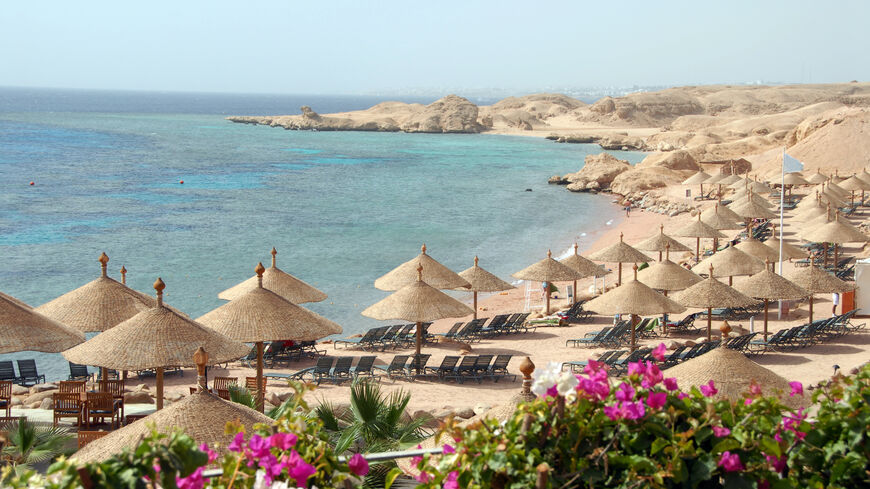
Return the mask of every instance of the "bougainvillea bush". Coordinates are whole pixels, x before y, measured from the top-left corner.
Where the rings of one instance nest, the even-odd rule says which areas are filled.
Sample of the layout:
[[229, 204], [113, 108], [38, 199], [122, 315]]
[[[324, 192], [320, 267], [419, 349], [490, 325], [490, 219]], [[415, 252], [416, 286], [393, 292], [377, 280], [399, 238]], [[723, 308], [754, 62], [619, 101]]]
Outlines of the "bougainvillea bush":
[[[445, 431], [453, 440], [437, 460], [418, 459], [419, 481], [425, 488], [498, 488], [569, 487], [614, 488], [726, 487], [741, 488], [870, 487], [868, 431], [870, 420], [870, 366], [849, 377], [837, 376], [813, 393], [814, 402], [808, 410], [790, 410], [776, 398], [762, 396], [760, 386], [753, 384], [739, 401], [716, 400], [716, 382], [684, 390], [660, 370], [654, 361], [631, 364], [628, 376], [618, 381], [608, 377], [603, 364], [591, 361], [581, 376], [562, 371], [557, 363], [536, 371], [533, 390], [540, 398], [520, 406], [513, 418], [503, 423], [490, 419], [465, 428], [452, 428]], [[809, 396], [800, 383], [793, 382], [787, 396]]]

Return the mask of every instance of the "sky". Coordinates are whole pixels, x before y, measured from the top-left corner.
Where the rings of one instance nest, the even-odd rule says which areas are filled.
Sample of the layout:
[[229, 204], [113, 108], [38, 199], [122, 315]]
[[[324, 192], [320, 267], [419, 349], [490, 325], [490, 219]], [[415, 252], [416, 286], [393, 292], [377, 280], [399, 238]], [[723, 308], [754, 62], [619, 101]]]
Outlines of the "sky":
[[813, 83], [870, 80], [870, 0], [790, 1], [606, 1], [580, 0], [560, 2], [536, 1], [311, 1], [293, 0], [207, 1], [185, 0], [135, 2], [121, 1], [49, 1], [5, 0], [0, 11], [0, 86], [248, 93], [317, 94], [391, 93], [410, 90], [475, 89], [495, 88], [525, 92], [564, 87], [617, 87], [766, 82]]

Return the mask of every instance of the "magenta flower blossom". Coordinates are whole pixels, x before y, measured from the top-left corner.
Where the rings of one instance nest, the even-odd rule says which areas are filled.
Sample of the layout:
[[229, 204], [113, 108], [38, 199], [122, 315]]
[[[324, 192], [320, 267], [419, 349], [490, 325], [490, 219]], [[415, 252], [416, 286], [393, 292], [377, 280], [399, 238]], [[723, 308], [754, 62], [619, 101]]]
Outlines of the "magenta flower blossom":
[[458, 478], [458, 471], [451, 471], [448, 476], [441, 489], [459, 489]]
[[750, 398], [746, 398], [744, 401], [744, 405], [747, 406], [751, 405], [753, 401], [754, 400]]
[[227, 446], [228, 450], [235, 452], [242, 452], [245, 446], [244, 433], [240, 432], [235, 435], [232, 442]]
[[655, 363], [648, 362], [647, 367], [643, 375], [642, 387], [649, 389], [663, 381], [663, 374]]
[[669, 391], [673, 391], [678, 389], [677, 379], [673, 378], [664, 378], [663, 380], [665, 388]]
[[182, 478], [176, 477], [176, 484], [179, 489], [202, 489], [204, 485], [203, 471], [204, 467], [198, 467], [193, 473], [186, 477]]
[[657, 410], [661, 408], [666, 404], [667, 398], [667, 394], [663, 392], [649, 392], [646, 399], [647, 406], [648, 406], [652, 409]]
[[606, 365], [602, 362], [594, 360], [589, 360], [587, 364], [584, 368], [584, 373], [587, 375], [592, 376], [600, 371], [604, 371], [606, 377]]
[[762, 390], [760, 384], [757, 383], [753, 381], [750, 385], [749, 391], [751, 395], [758, 396], [762, 395]]
[[655, 349], [653, 349], [651, 353], [656, 361], [660, 362], [664, 361], [664, 354], [667, 349], [664, 343], [660, 343]]
[[348, 462], [348, 467], [352, 473], [358, 476], [362, 476], [366, 475], [369, 471], [369, 465], [365, 458], [359, 453], [355, 453]]
[[645, 410], [643, 402], [637, 401], [639, 402], [624, 402], [622, 408], [625, 413], [625, 418], [629, 419], [634, 420], [642, 418], [645, 414]]
[[424, 471], [421, 471], [416, 477], [415, 475], [415, 479], [422, 484], [428, 483], [432, 478], [432, 476], [428, 473]]
[[636, 361], [638, 362], [633, 362], [629, 364], [628, 373], [630, 375], [635, 375], [633, 374], [642, 375], [646, 372], [646, 366], [643, 361]]
[[785, 455], [778, 457], [769, 454], [765, 454], [765, 458], [770, 464], [774, 471], [782, 473], [781, 472], [785, 470], [787, 460]]
[[623, 382], [619, 385], [615, 395], [616, 399], [623, 401], [632, 401], [636, 393], [633, 387], [629, 383]]
[[715, 387], [713, 380], [710, 380], [708, 384], [700, 386], [700, 390], [703, 395], [707, 397], [711, 397], [717, 395], [718, 391]]
[[456, 453], [455, 448], [448, 444], [443, 445], [442, 453], [445, 454], [452, 454]]
[[716, 437], [723, 437], [728, 436], [731, 432], [729, 428], [725, 427], [713, 426], [712, 428], [713, 432]]
[[739, 455], [730, 453], [730, 451], [726, 451], [722, 453], [718, 462], [718, 466], [722, 467], [726, 472], [734, 472], [741, 471], [745, 468], [740, 460]]
[[802, 383], [797, 381], [791, 381], [793, 382], [789, 382], [791, 389], [790, 397], [792, 397], [796, 395], [800, 395], [802, 396], [804, 392], [803, 389]]
[[218, 457], [217, 453], [210, 449], [208, 445], [206, 443], [202, 443], [199, 448], [201, 452], [202, 451], [205, 452], [208, 456], [208, 462], [211, 463], [215, 461]]
[[287, 458], [285, 465], [288, 470], [288, 474], [295, 482], [297, 486], [302, 486], [307, 487], [307, 480], [316, 473], [316, 469], [310, 464], [303, 460], [296, 450], [291, 450], [290, 454]]
[[270, 446], [277, 448], [283, 451], [288, 450], [296, 444], [299, 438], [293, 433], [289, 433], [277, 432], [272, 435], [268, 438]]
[[619, 408], [615, 406], [604, 406], [603, 411], [610, 420], [615, 421], [621, 419], [622, 415]]
[[251, 454], [254, 458], [259, 459], [265, 457], [270, 454], [270, 445], [268, 441], [257, 434], [253, 434], [250, 439], [248, 443], [248, 447], [250, 450]]
[[690, 396], [689, 395], [683, 392], [679, 392], [677, 395], [677, 398], [681, 400], [686, 398]]

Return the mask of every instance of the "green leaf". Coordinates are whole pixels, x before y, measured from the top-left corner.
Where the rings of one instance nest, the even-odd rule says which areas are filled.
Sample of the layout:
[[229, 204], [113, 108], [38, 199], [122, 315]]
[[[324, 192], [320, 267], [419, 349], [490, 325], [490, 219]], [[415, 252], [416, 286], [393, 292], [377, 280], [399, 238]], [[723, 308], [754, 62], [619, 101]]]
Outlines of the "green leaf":
[[662, 438], [658, 438], [652, 443], [651, 447], [650, 454], [653, 455], [657, 453], [666, 447], [670, 445], [670, 441]]
[[760, 443], [762, 450], [766, 453], [778, 457], [782, 454], [780, 445], [773, 439], [768, 437], [764, 437], [760, 439]]
[[739, 442], [733, 439], [727, 438], [714, 445], [711, 453], [715, 454], [719, 454], [725, 451], [735, 450], [741, 446]]
[[710, 454], [703, 454], [690, 463], [689, 474], [689, 482], [691, 487], [695, 488], [702, 482], [709, 480], [715, 468], [715, 462], [713, 458]]
[[398, 468], [394, 468], [388, 472], [385, 478], [385, 489], [389, 489], [395, 481], [397, 477], [398, 477], [403, 473], [401, 469]]
[[743, 474], [735, 473], [729, 473], [724, 476], [724, 487], [730, 489], [754, 489], [754, 483], [747, 479]]

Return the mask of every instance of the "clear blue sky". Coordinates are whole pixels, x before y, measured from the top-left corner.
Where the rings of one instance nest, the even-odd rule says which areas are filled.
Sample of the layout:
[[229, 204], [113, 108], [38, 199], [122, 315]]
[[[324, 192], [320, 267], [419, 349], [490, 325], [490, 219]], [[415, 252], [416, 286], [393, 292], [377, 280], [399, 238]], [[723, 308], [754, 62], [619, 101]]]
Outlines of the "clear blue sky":
[[306, 1], [302, 0], [200, 1], [54, 1], [8, 0], [0, 8], [0, 86], [23, 86], [267, 93], [326, 94], [400, 90], [410, 88], [501, 88], [525, 90], [565, 87], [735, 83], [756, 81], [805, 82], [870, 81], [870, 1], [652, 1], [580, 0], [560, 2], [516, 1]]

